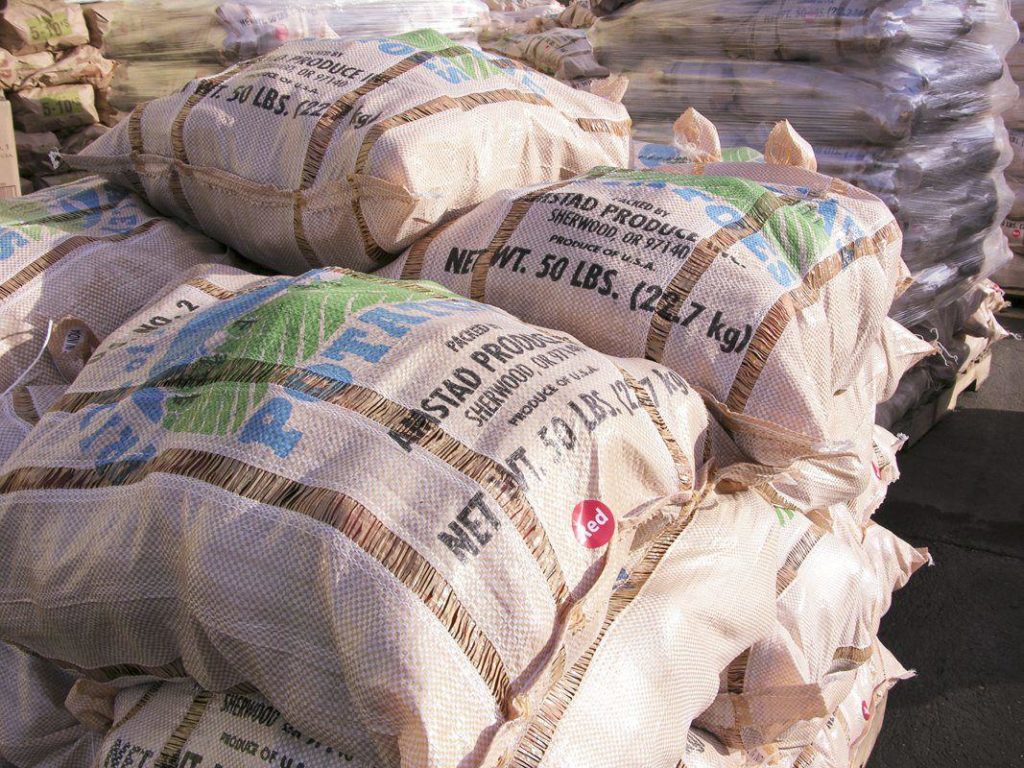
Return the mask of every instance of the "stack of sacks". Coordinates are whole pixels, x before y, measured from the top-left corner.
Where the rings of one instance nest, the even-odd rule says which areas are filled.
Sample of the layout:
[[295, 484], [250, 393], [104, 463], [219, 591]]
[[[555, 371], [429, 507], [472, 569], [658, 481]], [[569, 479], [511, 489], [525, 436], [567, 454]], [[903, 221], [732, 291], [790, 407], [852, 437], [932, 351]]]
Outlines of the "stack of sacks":
[[[1014, 205], [1003, 225], [1004, 231], [1016, 256], [1024, 255], [1024, 102], [1019, 97], [1014, 106], [1004, 114], [1004, 118], [1013, 150], [1013, 159], [1006, 171], [1007, 181], [1014, 194]], [[1010, 73], [1019, 88], [1024, 82], [1024, 41], [1020, 39], [1007, 55], [1007, 63]], [[1010, 0], [1010, 7], [1013, 18], [1020, 28], [1024, 24], [1024, 0]]]
[[[795, 754], [809, 747], [852, 691], [860, 667], [873, 656], [879, 623], [891, 596], [927, 558], [869, 520], [896, 474], [894, 454], [901, 442], [874, 425], [876, 404], [891, 397], [904, 372], [934, 350], [885, 315], [905, 283], [905, 267], [899, 259], [899, 231], [886, 207], [871, 194], [788, 163], [813, 165], [814, 155], [785, 123], [774, 130], [761, 163], [718, 163], [719, 141], [710, 125], [691, 114], [681, 122], [691, 130], [682, 151], [711, 161], [641, 172], [599, 169], [569, 182], [504, 192], [423, 238], [381, 274], [432, 279], [464, 295], [500, 306], [527, 320], [570, 333], [605, 353], [649, 357], [677, 370], [702, 395], [739, 450], [718, 489], [753, 485], [773, 506], [781, 528], [776, 635], [747, 649], [724, 674], [721, 696], [697, 722], [729, 749], [752, 754]], [[738, 467], [752, 460], [761, 467], [745, 474]]]
[[[431, 27], [460, 41], [474, 42], [476, 29], [486, 24], [489, 9], [481, 0], [314, 0], [284, 3], [262, 0], [223, 3], [216, 0], [116, 0], [95, 5], [108, 22], [107, 53], [120, 62], [111, 102], [119, 109], [130, 110], [140, 103], [172, 93], [188, 80], [217, 74], [228, 63], [263, 55], [290, 41], [312, 38], [328, 39], [382, 36]], [[330, 69], [319, 68], [317, 73], [331, 75]], [[152, 35], [155, 28], [160, 29], [160, 36]]]
[[[3, 638], [96, 679], [192, 676], [207, 691], [254, 686], [300, 731], [372, 765], [521, 764], [543, 756], [549, 765], [616, 765], [647, 731], [646, 764], [666, 765], [683, 753], [688, 724], [715, 698], [720, 670], [772, 628], [778, 524], [769, 504], [751, 490], [717, 496], [708, 484], [709, 458], [720, 439], [699, 396], [677, 374], [650, 361], [607, 358], [566, 335], [534, 327], [434, 286], [324, 269], [296, 278], [265, 278], [146, 339], [145, 349], [112, 335], [3, 468], [0, 541], [22, 543], [2, 567]], [[627, 726], [600, 740], [585, 738], [596, 718], [611, 717]], [[642, 701], [607, 695], [628, 685], [646, 687]], [[380, 476], [380, 469], [400, 463], [417, 471]]]
[[92, 15], [79, 4], [67, 4], [59, 0], [12, 0], [0, 16], [0, 85], [12, 102], [16, 132], [15, 136], [24, 193], [67, 180], [59, 156], [59, 152], [79, 147], [101, 134], [115, 118], [107, 102], [116, 64], [101, 54], [102, 33], [94, 27]]
[[666, 144], [633, 140], [631, 144], [631, 167], [635, 169], [666, 169], [672, 166], [683, 166], [699, 162], [718, 159], [730, 162], [760, 162], [765, 160], [764, 155], [751, 147], [721, 147], [717, 129], [702, 115], [691, 107], [686, 110], [673, 125], [673, 140], [671, 144]]
[[599, 62], [615, 72], [624, 72], [631, 78], [626, 100], [641, 139], [665, 142], [679, 108], [692, 105], [715, 121], [729, 145], [757, 145], [773, 122], [786, 117], [816, 147], [821, 170], [876, 193], [890, 206], [906, 235], [904, 257], [917, 281], [895, 306], [896, 318], [910, 326], [922, 320], [928, 311], [951, 302], [1009, 258], [1000, 225], [1013, 200], [1002, 174], [1012, 155], [1000, 114], [1015, 102], [1016, 90], [1002, 59], [1017, 35], [1004, 0], [956, 0], [952, 2], [918, 2], [914, 0], [853, 0], [838, 15], [831, 5], [809, 0], [644, 0], [599, 20], [590, 32]]
[[[58, 678], [66, 709], [103, 740], [69, 729], [65, 751], [96, 749], [104, 765], [287, 761], [426, 768], [459, 765], [614, 768], [673, 768], [697, 746], [738, 766], [764, 751], [796, 757], [810, 749], [856, 750], [861, 735], [828, 719], [891, 672], [873, 637], [891, 594], [924, 558], [869, 520], [895, 472], [896, 439], [873, 427], [874, 407], [909, 366], [931, 350], [886, 317], [908, 278], [895, 219], [877, 197], [808, 169], [814, 154], [782, 124], [757, 163], [719, 162], [717, 133], [695, 115], [683, 128], [681, 150], [702, 160], [647, 172], [629, 171], [629, 124], [623, 108], [426, 31], [387, 39], [298, 43], [146, 106], [75, 159], [273, 269], [299, 275], [259, 277], [216, 267], [188, 273], [100, 341], [66, 391], [49, 400], [0, 473], [0, 639], [45, 661], [31, 685]], [[361, 70], [347, 82], [299, 82], [319, 89], [314, 108], [293, 113], [281, 85], [314, 50]], [[12, 725], [30, 742], [43, 713]], [[444, 157], [443, 174], [423, 158]]]

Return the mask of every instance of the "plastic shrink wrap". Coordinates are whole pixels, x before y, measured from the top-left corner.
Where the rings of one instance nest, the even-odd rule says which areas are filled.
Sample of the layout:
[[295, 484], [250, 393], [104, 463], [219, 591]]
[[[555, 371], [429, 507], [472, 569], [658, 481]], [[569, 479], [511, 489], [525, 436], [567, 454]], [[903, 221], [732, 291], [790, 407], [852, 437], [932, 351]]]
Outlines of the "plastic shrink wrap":
[[838, 15], [832, 3], [809, 0], [647, 0], [630, 4], [598, 20], [589, 34], [599, 63], [631, 78], [624, 102], [633, 117], [637, 137], [647, 142], [669, 142], [673, 120], [687, 107], [696, 107], [719, 127], [725, 146], [760, 146], [773, 122], [785, 118], [816, 148], [822, 172], [836, 175], [875, 193], [890, 205], [907, 234], [903, 256], [919, 282], [894, 307], [894, 317], [911, 326], [922, 321], [929, 312], [955, 300], [1010, 258], [1000, 225], [1013, 206], [1014, 196], [1001, 177], [1013, 154], [1000, 116], [1016, 106], [1017, 90], [1004, 59], [1018, 38], [1007, 4], [999, 0], [851, 0]]

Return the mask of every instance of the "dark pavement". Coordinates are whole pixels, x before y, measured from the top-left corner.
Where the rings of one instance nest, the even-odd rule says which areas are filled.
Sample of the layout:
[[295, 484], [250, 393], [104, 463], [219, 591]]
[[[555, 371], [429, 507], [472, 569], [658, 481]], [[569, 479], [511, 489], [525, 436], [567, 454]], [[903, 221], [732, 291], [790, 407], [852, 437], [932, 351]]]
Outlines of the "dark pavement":
[[[959, 408], [900, 458], [902, 477], [875, 519], [916, 546], [929, 546], [936, 566], [920, 570], [905, 589], [895, 594], [892, 608], [882, 623], [881, 640], [907, 668], [917, 670], [919, 677], [898, 685], [891, 693], [885, 723], [869, 768], [1024, 768], [1024, 341], [1009, 339], [996, 346], [992, 375], [979, 392], [961, 395]], [[1009, 331], [1024, 333], [1024, 312], [1017, 308], [1000, 318]]]

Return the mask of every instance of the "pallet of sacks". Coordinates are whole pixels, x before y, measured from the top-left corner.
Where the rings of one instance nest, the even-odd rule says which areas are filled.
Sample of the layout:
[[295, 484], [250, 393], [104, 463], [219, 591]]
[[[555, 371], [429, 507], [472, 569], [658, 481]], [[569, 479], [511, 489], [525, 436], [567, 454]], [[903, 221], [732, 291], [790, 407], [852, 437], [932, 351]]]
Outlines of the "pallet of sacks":
[[947, 3], [921, 3], [904, 0], [857, 0], [843, 5], [839, 16], [831, 6], [809, 0], [699, 0], [646, 0], [640, 3], [597, 3], [617, 11], [598, 20], [590, 34], [599, 63], [631, 78], [625, 102], [635, 120], [638, 139], [667, 143], [676, 114], [691, 105], [715, 121], [729, 146], [759, 146], [776, 120], [787, 119], [814, 145], [820, 170], [875, 193], [889, 205], [905, 234], [904, 257], [917, 281], [898, 301], [893, 314], [910, 328], [926, 321], [929, 310], [952, 303], [1010, 257], [1000, 224], [1013, 204], [1013, 194], [1002, 177], [1013, 153], [1001, 116], [1014, 105], [1017, 91], [1004, 59], [1018, 34], [1003, 0], [969, 0]]
[[[897, 475], [898, 439], [873, 425], [875, 411], [910, 366], [935, 351], [886, 316], [909, 281], [896, 220], [878, 197], [813, 171], [808, 145], [782, 124], [758, 162], [723, 162], [714, 129], [694, 116], [685, 130], [702, 157], [644, 171], [630, 170], [629, 120], [623, 107], [427, 31], [383, 39], [299, 42], [147, 105], [69, 162], [101, 176], [2, 204], [14, 261], [0, 263], [5, 459], [0, 471], [0, 682], [18, 714], [0, 724], [0, 757], [15, 765], [230, 765], [501, 766], [854, 765], [871, 746], [890, 686], [909, 675], [876, 640], [891, 595], [929, 558], [870, 520]], [[323, 84], [297, 67], [314, 52], [358, 71]], [[315, 88], [316, 99], [285, 100], [284, 77]]]
[[136, 105], [169, 94], [191, 79], [216, 75], [228, 64], [268, 54], [289, 40], [351, 38], [392, 35], [430, 26], [462, 42], [473, 43], [477, 28], [486, 25], [489, 8], [480, 0], [343, 0], [338, 2], [251, 0], [244, 2], [223, 2], [219, 0], [107, 0], [87, 6], [104, 19], [106, 54], [119, 62], [110, 101], [118, 109], [129, 113]]
[[23, 192], [70, 180], [69, 170], [60, 159], [62, 152], [76, 152], [101, 135], [118, 119], [109, 98], [117, 64], [102, 54], [103, 25], [89, 6], [55, 0], [13, 0], [7, 4], [0, 20], [0, 84], [12, 104]]

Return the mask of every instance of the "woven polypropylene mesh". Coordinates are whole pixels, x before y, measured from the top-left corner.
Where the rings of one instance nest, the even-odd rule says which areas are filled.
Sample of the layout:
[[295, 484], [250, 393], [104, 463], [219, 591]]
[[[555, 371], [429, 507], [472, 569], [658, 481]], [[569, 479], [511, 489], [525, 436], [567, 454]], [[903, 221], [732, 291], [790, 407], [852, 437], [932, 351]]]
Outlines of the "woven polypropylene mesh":
[[286, 44], [272, 54], [187, 86], [182, 92], [149, 103], [69, 162], [143, 189], [156, 208], [185, 219], [255, 260], [292, 275], [314, 266], [339, 265], [368, 270], [377, 268], [452, 211], [475, 204], [503, 187], [562, 179], [601, 164], [627, 164], [630, 120], [622, 106], [571, 88], [525, 67], [463, 47], [430, 30], [391, 38], [305, 41]]
[[100, 738], [76, 720], [63, 706], [65, 697], [76, 680], [75, 676], [10, 645], [0, 643], [0, 696], [3, 702], [3, 715], [0, 719], [0, 760], [7, 760], [18, 766], [53, 766], [57, 768], [91, 765], [99, 753]]
[[270, 764], [277, 766], [306, 766], [310, 768], [333, 768], [339, 764], [361, 768], [370, 768], [378, 763], [356, 760], [341, 744], [321, 742], [300, 730], [262, 696], [206, 692], [193, 682], [169, 682], [136, 686], [119, 692], [114, 702], [114, 724], [103, 740], [99, 753], [102, 764], [117, 765], [127, 758], [142, 764], [159, 761], [163, 755], [176, 757], [175, 765], [208, 763], [253, 768]]
[[[423, 284], [397, 283], [338, 270], [322, 270], [297, 278], [244, 279], [242, 288], [139, 335], [137, 321], [106, 339], [73, 385], [4, 468], [0, 537], [19, 553], [1, 566], [2, 635], [103, 677], [186, 671], [211, 691], [250, 682], [310, 732], [344, 741], [360, 758], [385, 764], [450, 765], [482, 755], [507, 713], [536, 711], [559, 656], [572, 665], [591, 644], [637, 530], [649, 537], [671, 517], [648, 505], [654, 499], [692, 494], [701, 480], [709, 422], [702, 400], [676, 373], [650, 362], [615, 360], [590, 351], [570, 337], [526, 325], [502, 312]], [[602, 501], [615, 519], [615, 534], [607, 544], [584, 545], [606, 522], [574, 529], [574, 508], [587, 498]], [[724, 557], [741, 557], [722, 526]], [[183, 300], [172, 290], [156, 307]], [[720, 558], [705, 554], [701, 566], [713, 567]]]
[[736, 428], [743, 449], [768, 464], [802, 455], [846, 452], [851, 431], [870, 421], [871, 406], [856, 411], [842, 399], [857, 380], [883, 328], [887, 312], [907, 273], [899, 257], [901, 236], [891, 214], [877, 198], [841, 182], [800, 169], [753, 163], [717, 163], [644, 172], [596, 169], [587, 176], [553, 185], [501, 192], [462, 217], [425, 237], [381, 274], [432, 279], [464, 295], [499, 306], [528, 321], [569, 332], [606, 354], [654, 358], [675, 370], [746, 425]]
[[[139, 199], [94, 177], [0, 204], [8, 246], [0, 265], [0, 393], [16, 381], [37, 357], [46, 339], [48, 322], [70, 317], [83, 321], [100, 340], [113, 331], [152, 299], [170, 280], [196, 266], [207, 262], [229, 264], [235, 259], [229, 249], [174, 221], [159, 216]], [[69, 383], [47, 354], [20, 383], [47, 384]]]
[[715, 704], [697, 720], [699, 726], [719, 736], [728, 746], [750, 750], [764, 747], [789, 749], [809, 745], [830, 714], [849, 693], [876, 640], [880, 619], [889, 607], [892, 592], [904, 585], [914, 571], [926, 562], [928, 557], [880, 526], [869, 523], [865, 530], [849, 516], [834, 515], [832, 532], [826, 532], [799, 518], [786, 524], [785, 544], [780, 550], [778, 622], [773, 636], [752, 646], [734, 665]]

